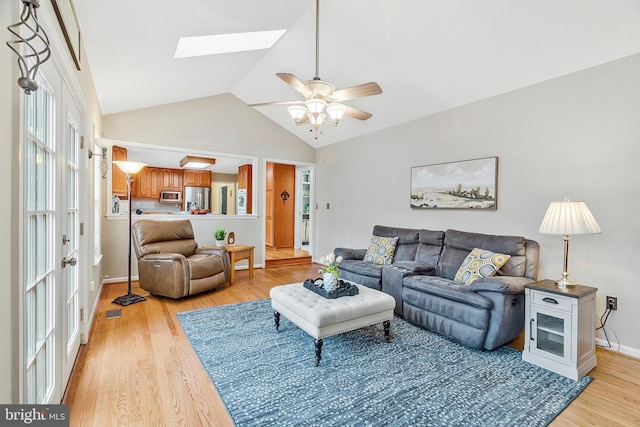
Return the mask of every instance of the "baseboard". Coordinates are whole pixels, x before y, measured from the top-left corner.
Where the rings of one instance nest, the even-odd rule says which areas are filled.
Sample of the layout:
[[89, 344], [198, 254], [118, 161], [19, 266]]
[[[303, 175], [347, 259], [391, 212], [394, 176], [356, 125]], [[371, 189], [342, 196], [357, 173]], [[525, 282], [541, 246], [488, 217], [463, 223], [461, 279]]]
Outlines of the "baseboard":
[[97, 317], [98, 308], [100, 300], [100, 296], [102, 291], [102, 286], [104, 282], [100, 282], [94, 303], [89, 314], [88, 322], [86, 330], [84, 335], [82, 344], [88, 343], [92, 329], [94, 323]]
[[[113, 278], [109, 277], [105, 277], [104, 279], [103, 277], [103, 284], [118, 283], [124, 282], [128, 282], [128, 277], [119, 277]], [[132, 276], [131, 281], [136, 281], [140, 278], [137, 276]]]
[[[117, 283], [128, 282], [128, 278], [126, 277], [104, 277], [102, 283], [104, 284]], [[244, 270], [248, 269], [248, 266], [237, 266], [236, 265], [235, 270]], [[258, 268], [264, 268], [264, 264], [255, 264], [253, 269]], [[140, 278], [137, 276], [132, 276], [132, 281], [136, 281]]]
[[640, 349], [638, 349], [618, 344], [620, 343], [611, 342], [611, 348], [606, 347], [608, 344], [606, 340], [600, 338], [596, 338], [596, 344], [605, 350], [610, 351], [616, 352], [632, 357], [640, 359]]

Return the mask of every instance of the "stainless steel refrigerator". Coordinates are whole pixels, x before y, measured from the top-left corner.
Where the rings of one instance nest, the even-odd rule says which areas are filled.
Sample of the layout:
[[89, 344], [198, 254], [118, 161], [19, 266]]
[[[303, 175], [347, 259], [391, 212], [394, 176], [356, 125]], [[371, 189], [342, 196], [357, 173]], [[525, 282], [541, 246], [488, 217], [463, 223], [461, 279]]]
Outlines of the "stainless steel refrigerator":
[[185, 210], [189, 211], [192, 209], [207, 209], [211, 211], [211, 187], [195, 187], [185, 186], [184, 189]]

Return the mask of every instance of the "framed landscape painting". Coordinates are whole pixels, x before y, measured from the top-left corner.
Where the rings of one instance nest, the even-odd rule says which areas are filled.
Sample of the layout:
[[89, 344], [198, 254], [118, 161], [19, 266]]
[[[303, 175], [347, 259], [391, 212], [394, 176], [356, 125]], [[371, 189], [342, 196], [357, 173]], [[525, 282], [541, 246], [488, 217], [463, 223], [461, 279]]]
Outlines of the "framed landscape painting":
[[497, 184], [498, 156], [485, 158], [437, 164], [412, 167], [411, 172], [410, 204], [412, 208], [445, 209], [497, 209]]

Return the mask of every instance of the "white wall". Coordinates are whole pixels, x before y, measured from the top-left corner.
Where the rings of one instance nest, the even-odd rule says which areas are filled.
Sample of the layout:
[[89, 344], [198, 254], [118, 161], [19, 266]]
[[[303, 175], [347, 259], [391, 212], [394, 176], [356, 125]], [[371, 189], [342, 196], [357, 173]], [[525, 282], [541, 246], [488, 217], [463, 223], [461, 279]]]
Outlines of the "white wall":
[[[0, 378], [4, 378], [0, 383], [0, 403], [12, 403], [17, 395], [16, 387], [17, 383], [14, 366], [17, 355], [18, 336], [13, 332], [18, 319], [16, 307], [18, 303], [16, 290], [17, 271], [14, 267], [17, 263], [17, 236], [13, 236], [12, 231], [14, 224], [11, 222], [18, 219], [12, 214], [17, 205], [17, 201], [19, 197], [17, 190], [17, 171], [12, 171], [17, 144], [16, 139], [12, 136], [17, 120], [18, 107], [15, 103], [19, 101], [16, 82], [17, 77], [14, 73], [14, 53], [5, 46], [0, 51], [0, 70], [2, 70], [0, 81], [0, 141], [4, 141], [0, 145], [0, 177], [5, 189], [11, 189], [11, 203], [3, 203], [0, 207], [0, 234], [3, 238], [0, 247], [0, 271], [4, 272], [4, 280], [0, 280], [0, 294], [4, 296], [0, 301], [0, 342], [4, 343], [0, 352]], [[0, 5], [0, 28], [5, 29], [17, 20], [19, 3], [3, 1]]]
[[[102, 124], [102, 136], [107, 139], [199, 150], [259, 157], [253, 173], [255, 193], [258, 218], [233, 218], [220, 215], [194, 218], [193, 224], [196, 239], [200, 245], [213, 244], [212, 232], [219, 226], [236, 233], [236, 243], [253, 245], [259, 248], [263, 243], [263, 221], [262, 217], [264, 198], [262, 194], [264, 187], [262, 170], [265, 157], [310, 163], [314, 161], [315, 150], [310, 146], [242, 102], [233, 95], [226, 94], [104, 116]], [[127, 277], [127, 253], [128, 222], [118, 219], [104, 219], [103, 224], [103, 251], [104, 255], [103, 274], [113, 279]], [[255, 250], [255, 265], [264, 263], [262, 251]], [[135, 255], [132, 274], [137, 275]]]
[[[317, 253], [327, 253], [337, 246], [365, 247], [375, 224], [444, 230], [448, 228], [487, 233], [521, 235], [538, 241], [542, 245], [539, 278], [557, 279], [562, 271], [563, 245], [561, 236], [539, 235], [538, 229], [549, 203], [566, 197], [586, 202], [602, 227], [602, 234], [572, 237], [569, 256], [569, 277], [576, 282], [597, 287], [597, 313], [603, 312], [605, 295], [618, 296], [618, 310], [610, 316], [608, 324], [614, 332], [609, 337], [625, 346], [627, 352], [640, 356], [639, 308], [640, 293], [636, 278], [637, 263], [635, 259], [640, 239], [640, 175], [637, 169], [640, 145], [640, 54], [631, 57], [478, 102], [345, 142], [318, 149], [317, 154]], [[498, 211], [412, 210], [409, 206], [410, 167], [421, 165], [477, 158], [499, 156]]]

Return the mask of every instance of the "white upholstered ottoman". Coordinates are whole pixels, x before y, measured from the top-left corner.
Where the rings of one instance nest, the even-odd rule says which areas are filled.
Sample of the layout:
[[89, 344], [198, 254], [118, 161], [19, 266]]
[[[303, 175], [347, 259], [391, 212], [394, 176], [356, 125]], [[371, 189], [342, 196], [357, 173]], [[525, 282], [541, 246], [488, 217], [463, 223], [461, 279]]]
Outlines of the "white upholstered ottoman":
[[320, 363], [323, 338], [382, 322], [384, 326], [385, 338], [389, 340], [390, 321], [393, 317], [395, 305], [395, 299], [391, 296], [382, 292], [358, 285], [359, 294], [332, 299], [327, 299], [305, 288], [301, 283], [272, 287], [270, 294], [276, 329], [279, 330], [279, 323], [281, 314], [310, 335], [315, 338], [316, 366]]

